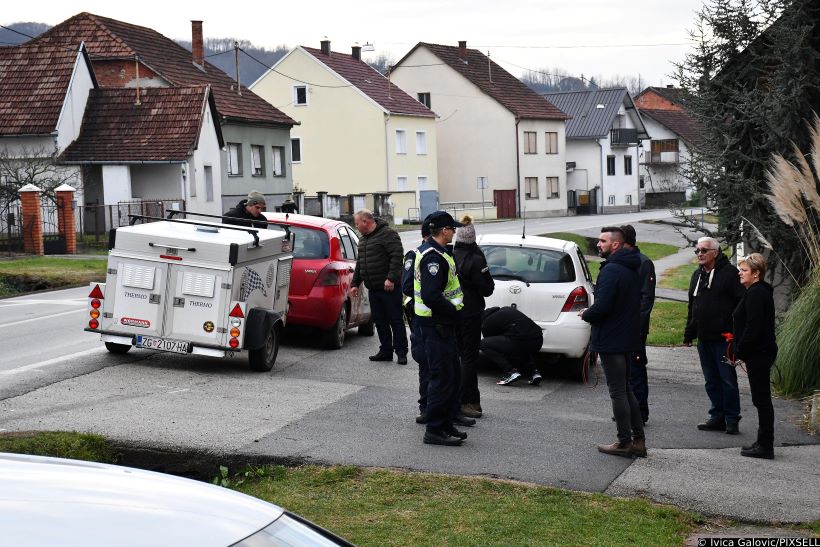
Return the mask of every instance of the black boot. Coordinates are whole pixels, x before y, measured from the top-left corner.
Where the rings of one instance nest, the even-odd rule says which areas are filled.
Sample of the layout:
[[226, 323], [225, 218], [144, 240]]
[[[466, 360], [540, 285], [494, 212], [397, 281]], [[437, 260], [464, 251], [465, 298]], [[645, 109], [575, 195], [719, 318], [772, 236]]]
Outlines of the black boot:
[[747, 457], [767, 459], [774, 459], [773, 447], [764, 447], [757, 443], [755, 443], [750, 447], [745, 447], [741, 449], [741, 455]]

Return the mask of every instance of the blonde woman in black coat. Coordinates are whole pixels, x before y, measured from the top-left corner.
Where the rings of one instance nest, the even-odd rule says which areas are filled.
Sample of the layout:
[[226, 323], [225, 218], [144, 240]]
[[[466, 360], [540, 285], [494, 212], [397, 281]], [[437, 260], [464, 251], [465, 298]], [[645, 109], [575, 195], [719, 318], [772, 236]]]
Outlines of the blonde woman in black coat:
[[737, 361], [745, 362], [752, 396], [752, 401], [758, 412], [759, 425], [757, 441], [741, 450], [741, 455], [748, 457], [773, 459], [774, 423], [774, 413], [771, 396], [770, 372], [778, 351], [775, 339], [775, 321], [773, 289], [764, 279], [766, 268], [765, 258], [759, 252], [740, 259], [737, 266], [741, 285], [747, 290], [733, 313], [733, 332], [735, 357]]

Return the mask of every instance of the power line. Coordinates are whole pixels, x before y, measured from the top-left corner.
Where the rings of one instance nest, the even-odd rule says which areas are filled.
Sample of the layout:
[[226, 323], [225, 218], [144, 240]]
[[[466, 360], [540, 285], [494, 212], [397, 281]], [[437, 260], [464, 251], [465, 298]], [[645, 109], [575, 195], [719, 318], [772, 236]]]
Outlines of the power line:
[[[481, 44], [472, 46], [475, 48], [497, 48], [520, 49], [571, 49], [594, 48], [616, 48], [639, 47], [662, 47], [691, 45], [693, 41], [680, 43], [661, 43], [639, 44], [592, 44], [570, 45], [497, 45]], [[388, 45], [415, 45], [407, 42], [383, 42]]]
[[302, 80], [281, 72], [277, 70], [273, 67], [255, 57], [241, 48], [239, 48], [240, 51], [261, 65], [276, 73], [293, 81], [315, 87], [333, 89], [355, 87], [353, 84], [333, 86], [317, 84]]

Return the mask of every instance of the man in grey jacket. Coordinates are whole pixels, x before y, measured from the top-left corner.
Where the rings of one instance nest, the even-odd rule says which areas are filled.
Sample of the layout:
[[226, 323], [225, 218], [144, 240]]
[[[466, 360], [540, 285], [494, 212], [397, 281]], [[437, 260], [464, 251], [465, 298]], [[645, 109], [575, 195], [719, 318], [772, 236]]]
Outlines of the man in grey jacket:
[[361, 234], [358, 245], [358, 256], [350, 291], [351, 296], [357, 296], [362, 283], [367, 287], [374, 322], [379, 336], [380, 346], [378, 353], [369, 357], [370, 361], [392, 361], [394, 350], [397, 356], [397, 363], [401, 365], [407, 364], [408, 343], [402, 311], [402, 295], [400, 287], [402, 273], [403, 247], [399, 235], [384, 220], [375, 218], [371, 210], [362, 209], [353, 216], [356, 227]]

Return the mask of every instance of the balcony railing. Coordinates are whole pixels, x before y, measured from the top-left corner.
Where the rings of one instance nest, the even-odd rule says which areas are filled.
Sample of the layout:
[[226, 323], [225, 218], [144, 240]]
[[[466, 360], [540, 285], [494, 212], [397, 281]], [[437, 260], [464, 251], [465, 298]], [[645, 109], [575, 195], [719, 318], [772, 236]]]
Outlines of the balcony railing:
[[613, 146], [624, 146], [637, 145], [639, 141], [637, 137], [637, 129], [623, 128], [618, 129], [611, 129], [610, 138], [610, 144]]
[[646, 165], [674, 165], [679, 163], [679, 152], [675, 151], [665, 152], [655, 152], [645, 151], [642, 163]]

